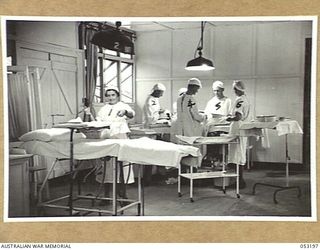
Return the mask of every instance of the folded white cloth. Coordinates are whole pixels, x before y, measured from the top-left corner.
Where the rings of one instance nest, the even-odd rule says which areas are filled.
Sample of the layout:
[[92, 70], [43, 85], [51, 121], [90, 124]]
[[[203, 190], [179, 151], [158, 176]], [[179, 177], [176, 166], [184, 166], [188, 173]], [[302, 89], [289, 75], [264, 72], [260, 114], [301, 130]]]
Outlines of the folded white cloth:
[[83, 122], [81, 118], [82, 117], [77, 117], [77, 118], [69, 120], [68, 123], [82, 123]]
[[192, 144], [198, 139], [202, 137], [198, 136], [188, 136], [176, 135], [177, 138], [183, 142], [185, 142], [189, 144]]
[[270, 143], [268, 131], [267, 129], [262, 129], [261, 144], [262, 147], [265, 148], [270, 148]]
[[279, 136], [291, 133], [296, 133], [301, 134], [303, 133], [302, 129], [299, 125], [297, 121], [293, 120], [288, 120], [290, 121], [280, 121], [276, 126], [277, 131]]

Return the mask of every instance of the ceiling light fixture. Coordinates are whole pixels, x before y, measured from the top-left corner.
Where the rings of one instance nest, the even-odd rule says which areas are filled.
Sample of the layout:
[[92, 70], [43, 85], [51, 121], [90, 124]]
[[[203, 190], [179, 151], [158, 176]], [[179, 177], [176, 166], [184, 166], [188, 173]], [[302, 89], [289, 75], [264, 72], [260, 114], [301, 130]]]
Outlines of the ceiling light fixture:
[[120, 21], [116, 22], [116, 28], [103, 30], [103, 26], [102, 25], [102, 30], [100, 30], [94, 34], [93, 39], [92, 37], [91, 43], [100, 47], [111, 50], [123, 53], [130, 54], [134, 55], [134, 45], [131, 38], [123, 33], [120, 29], [121, 23]]
[[[193, 59], [188, 62], [185, 68], [186, 70], [195, 71], [207, 71], [215, 69], [215, 68], [212, 61], [202, 57], [203, 41], [203, 33], [205, 24], [206, 23], [202, 21], [201, 24], [201, 37], [196, 50], [197, 51], [199, 56]], [[195, 57], [196, 55], [196, 51], [194, 56]]]

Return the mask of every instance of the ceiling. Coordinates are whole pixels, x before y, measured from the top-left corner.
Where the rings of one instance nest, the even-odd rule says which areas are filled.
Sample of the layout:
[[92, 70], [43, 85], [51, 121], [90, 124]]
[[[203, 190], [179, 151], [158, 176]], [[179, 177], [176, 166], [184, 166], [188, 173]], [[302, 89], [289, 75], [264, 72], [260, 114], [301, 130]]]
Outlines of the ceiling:
[[[165, 30], [169, 30], [192, 29], [200, 29], [201, 27], [201, 20], [197, 21], [144, 21], [122, 22], [122, 26], [121, 27], [127, 28], [133, 30], [137, 32], [158, 31]], [[260, 23], [271, 22], [269, 21], [207, 21], [206, 24], [207, 28], [209, 26], [215, 27], [219, 26], [242, 25], [246, 25], [256, 23]], [[275, 21], [270, 21], [273, 22]]]
[[130, 28], [138, 32], [145, 31], [150, 31], [169, 30], [190, 29], [200, 28], [200, 21], [198, 22], [191, 21], [177, 22], [164, 22], [153, 21], [149, 22], [132, 22], [130, 26], [132, 26]]

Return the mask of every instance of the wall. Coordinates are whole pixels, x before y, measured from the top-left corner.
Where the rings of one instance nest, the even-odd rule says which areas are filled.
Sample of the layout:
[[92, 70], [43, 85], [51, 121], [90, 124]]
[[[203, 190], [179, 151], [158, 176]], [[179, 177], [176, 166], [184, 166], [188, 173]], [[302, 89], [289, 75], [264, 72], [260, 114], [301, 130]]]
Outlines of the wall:
[[20, 22], [15, 22], [15, 30], [14, 35], [16, 35], [22, 40], [27, 41], [31, 41], [37, 43], [47, 43], [55, 45], [58, 45], [70, 48], [75, 48], [75, 49], [79, 48], [78, 43], [78, 26], [76, 22], [56, 21], [31, 21], [27, 22], [23, 21], [18, 21]]
[[[12, 22], [7, 26], [9, 37], [13, 45], [13, 38], [16, 42], [14, 47], [16, 51], [17, 60], [16, 61], [17, 65], [26, 65], [38, 68], [40, 79], [40, 90], [41, 110], [37, 116], [41, 117], [42, 128], [46, 128], [58, 123], [67, 121], [75, 117], [81, 107], [81, 100], [84, 95], [84, 52], [78, 49], [78, 26], [76, 22]], [[66, 160], [57, 165], [51, 177], [56, 177], [68, 172], [69, 164]], [[55, 159], [50, 157], [41, 158], [41, 164], [48, 167], [51, 166]]]
[[[292, 22], [271, 22], [232, 24], [217, 26], [206, 26], [203, 56], [207, 58], [213, 59], [216, 69], [208, 72], [189, 72], [184, 69], [186, 62], [192, 58], [199, 39], [199, 29], [172, 30], [153, 32], [138, 32], [136, 41], [137, 77], [136, 97], [137, 101], [137, 111], [141, 110], [145, 99], [153, 84], [160, 81], [166, 85], [167, 90], [160, 102], [165, 108], [170, 109], [176, 98], [178, 89], [185, 86], [187, 81], [191, 77], [197, 77], [203, 82], [203, 87], [196, 96], [200, 109], [204, 109], [207, 102], [212, 97], [211, 85], [214, 80], [223, 80], [226, 86], [225, 94], [234, 100], [235, 96], [231, 88], [233, 79], [239, 79], [244, 81], [247, 89], [246, 93], [252, 105], [253, 115], [273, 115], [289, 117], [296, 120], [303, 128], [304, 74], [304, 39], [311, 36], [311, 22], [294, 21]], [[278, 137], [274, 131], [268, 130], [271, 148], [262, 148], [260, 141], [253, 141], [254, 146], [253, 160], [271, 162], [285, 162], [284, 145], [284, 137]], [[291, 135], [289, 139], [289, 152], [292, 160], [302, 163], [302, 135]], [[141, 113], [137, 112], [137, 120], [141, 119]]]
[[83, 51], [78, 49], [78, 22], [56, 21], [8, 21], [8, 37], [15, 40], [15, 47], [17, 54], [17, 65], [25, 65], [37, 67], [41, 77], [40, 81], [42, 92], [41, 96], [43, 105], [42, 111], [43, 113], [43, 126], [50, 126], [52, 122], [51, 114], [62, 114], [65, 116], [55, 116], [55, 122], [62, 122], [68, 119], [74, 118], [80, 107], [84, 91], [84, 62]]

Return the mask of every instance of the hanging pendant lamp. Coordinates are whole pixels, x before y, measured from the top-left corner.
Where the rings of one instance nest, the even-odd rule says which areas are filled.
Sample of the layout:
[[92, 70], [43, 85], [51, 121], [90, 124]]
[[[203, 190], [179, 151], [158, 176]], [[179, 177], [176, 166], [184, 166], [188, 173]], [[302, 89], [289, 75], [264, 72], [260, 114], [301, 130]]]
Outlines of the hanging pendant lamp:
[[186, 66], [185, 69], [191, 71], [207, 71], [215, 69], [215, 68], [212, 61], [203, 57], [202, 58], [203, 40], [204, 23], [202, 20], [201, 25], [201, 36], [198, 48], [197, 48], [199, 56], [189, 61]]

